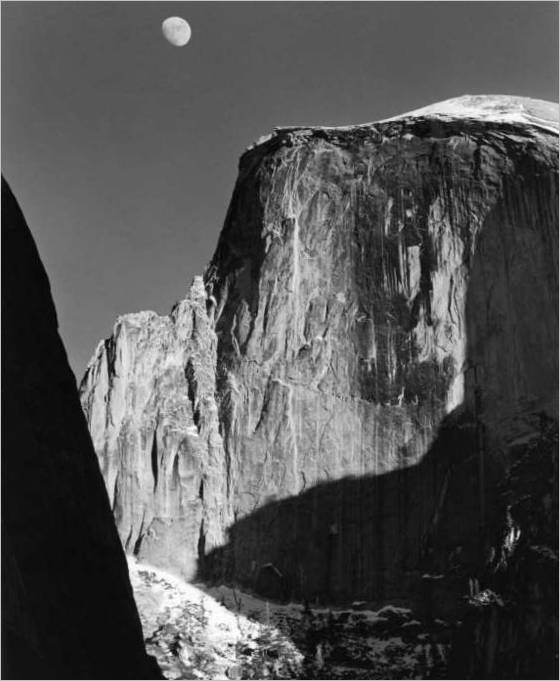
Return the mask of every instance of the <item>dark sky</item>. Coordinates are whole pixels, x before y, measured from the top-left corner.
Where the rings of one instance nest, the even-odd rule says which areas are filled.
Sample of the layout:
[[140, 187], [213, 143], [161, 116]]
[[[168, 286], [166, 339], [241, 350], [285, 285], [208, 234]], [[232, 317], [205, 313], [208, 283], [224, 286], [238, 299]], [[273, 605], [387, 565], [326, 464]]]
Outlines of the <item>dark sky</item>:
[[[238, 158], [246, 146], [276, 125], [361, 123], [387, 117], [461, 94], [514, 94], [558, 101], [558, 7], [555, 2], [195, 2], [2, 2], [2, 167], [30, 225], [49, 276], [69, 359], [79, 380], [98, 340], [109, 335], [117, 315], [148, 308], [165, 314], [186, 291], [194, 274], [201, 273], [213, 252], [235, 181]], [[192, 40], [185, 48], [175, 48], [163, 41], [160, 22], [169, 15], [184, 16], [192, 26]]]

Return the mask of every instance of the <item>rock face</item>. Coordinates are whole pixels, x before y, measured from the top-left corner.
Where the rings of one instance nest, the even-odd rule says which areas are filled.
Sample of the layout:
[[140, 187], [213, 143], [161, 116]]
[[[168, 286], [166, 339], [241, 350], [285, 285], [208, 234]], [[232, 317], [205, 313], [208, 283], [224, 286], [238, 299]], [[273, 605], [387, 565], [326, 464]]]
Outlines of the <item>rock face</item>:
[[80, 405], [75, 384], [57, 328], [57, 319], [46, 274], [27, 226], [8, 185], [2, 179], [2, 245], [3, 253], [2, 284], [2, 364], [3, 378], [2, 411], [3, 440], [2, 471], [2, 678], [40, 678], [57, 679], [162, 678], [157, 667], [145, 653], [140, 623], [132, 595], [124, 553], [120, 545], [100, 471]]
[[110, 339], [100, 344], [81, 385], [82, 400], [125, 547], [147, 561], [181, 571], [183, 575], [235, 580], [269, 595], [326, 601], [379, 600], [426, 592], [426, 601], [445, 607], [447, 590], [429, 574], [443, 575], [454, 594], [480, 573], [505, 522], [506, 506], [496, 491], [510, 467], [512, 446], [538, 432], [544, 414], [557, 419], [557, 146], [552, 104], [512, 98], [488, 97], [452, 101], [384, 122], [344, 128], [281, 128], [249, 149], [240, 160], [239, 177], [214, 259], [188, 296], [165, 318], [147, 312], [120, 318]]
[[169, 567], [190, 579], [196, 572], [198, 559], [208, 550], [220, 545], [229, 522], [227, 482], [228, 466], [219, 429], [215, 392], [216, 336], [207, 313], [206, 292], [201, 277], [195, 279], [187, 298], [174, 307], [169, 317], [161, 317], [149, 312], [127, 315], [118, 320], [111, 338], [100, 343], [81, 384], [82, 401], [111, 500], [118, 529], [126, 551], [161, 566]]

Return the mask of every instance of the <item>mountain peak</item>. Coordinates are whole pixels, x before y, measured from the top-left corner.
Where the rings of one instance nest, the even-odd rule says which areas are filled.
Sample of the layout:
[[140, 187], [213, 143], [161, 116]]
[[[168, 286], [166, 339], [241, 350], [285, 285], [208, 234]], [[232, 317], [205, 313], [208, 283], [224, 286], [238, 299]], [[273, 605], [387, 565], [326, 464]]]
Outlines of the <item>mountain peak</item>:
[[560, 116], [558, 103], [543, 100], [511, 95], [463, 95], [384, 119], [365, 123], [336, 126], [312, 125], [298, 125], [276, 126], [270, 134], [266, 134], [247, 147], [247, 152], [268, 142], [279, 134], [324, 131], [339, 133], [371, 128], [379, 124], [416, 118], [426, 118], [438, 120], [466, 119], [522, 126], [533, 126], [559, 135], [559, 120]]

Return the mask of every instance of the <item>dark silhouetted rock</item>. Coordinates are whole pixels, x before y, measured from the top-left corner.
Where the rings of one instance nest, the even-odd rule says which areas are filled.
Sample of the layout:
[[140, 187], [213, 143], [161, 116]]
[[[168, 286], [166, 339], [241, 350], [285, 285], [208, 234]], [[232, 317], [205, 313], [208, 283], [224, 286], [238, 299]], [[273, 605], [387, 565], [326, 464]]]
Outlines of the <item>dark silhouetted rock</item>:
[[7, 184], [2, 179], [2, 437], [2, 678], [79, 679], [135, 679], [162, 678], [157, 666], [145, 653], [140, 623], [131, 590], [125, 557], [116, 531], [103, 480], [79, 402], [76, 386], [57, 328], [57, 319], [45, 270], [21, 212]]

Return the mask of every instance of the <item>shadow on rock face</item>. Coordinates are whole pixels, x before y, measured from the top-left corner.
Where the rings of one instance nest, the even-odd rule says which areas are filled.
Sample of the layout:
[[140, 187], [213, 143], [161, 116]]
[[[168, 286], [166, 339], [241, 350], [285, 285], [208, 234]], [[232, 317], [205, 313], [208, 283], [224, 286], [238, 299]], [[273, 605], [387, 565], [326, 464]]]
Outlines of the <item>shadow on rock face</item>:
[[[476, 453], [476, 427], [472, 419], [457, 412], [448, 417], [430, 451], [418, 465], [377, 476], [348, 478], [315, 486], [295, 497], [266, 504], [230, 527], [228, 544], [205, 556], [199, 577], [228, 583], [234, 581], [272, 599], [304, 601], [320, 604], [336, 602], [345, 603], [360, 600], [378, 604], [388, 599], [410, 599], [412, 593], [420, 594], [424, 572], [446, 574], [448, 581], [454, 583], [457, 594], [464, 592], [469, 576], [476, 573], [479, 554], [493, 532], [499, 514], [493, 503], [491, 490], [496, 473], [488, 471], [481, 488], [479, 478], [479, 462]], [[485, 518], [480, 517], [480, 496], [485, 498]], [[453, 610], [453, 604], [446, 606], [439, 601], [437, 616], [441, 608]]]
[[456, 630], [450, 662], [450, 673], [457, 678], [484, 678], [554, 679], [558, 677], [558, 424], [543, 415], [539, 437], [515, 445], [510, 449], [511, 467], [498, 490], [505, 512], [504, 522], [494, 544], [492, 559], [486, 567], [481, 580], [481, 590], [466, 597], [462, 616], [463, 625]]
[[505, 476], [498, 467], [486, 468], [482, 487], [476, 428], [470, 418], [454, 414], [446, 420], [430, 452], [417, 466], [375, 477], [348, 479], [319, 485], [294, 498], [268, 504], [231, 526], [228, 544], [206, 555], [199, 579], [222, 584], [235, 584], [278, 602], [307, 601], [317, 605], [367, 603], [373, 609], [386, 602], [409, 604], [426, 623], [442, 620], [454, 623], [449, 678], [556, 678], [558, 629], [558, 542], [557, 423], [541, 413], [541, 427], [529, 443], [510, 452], [512, 468]]

